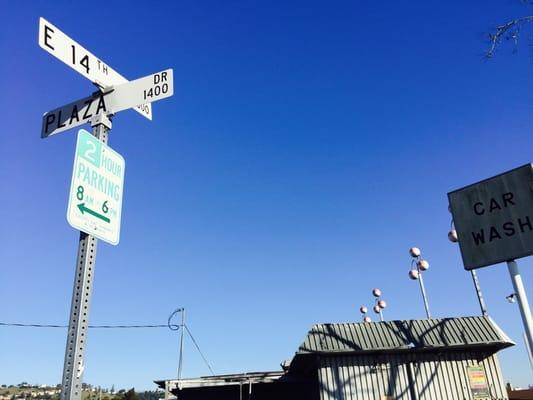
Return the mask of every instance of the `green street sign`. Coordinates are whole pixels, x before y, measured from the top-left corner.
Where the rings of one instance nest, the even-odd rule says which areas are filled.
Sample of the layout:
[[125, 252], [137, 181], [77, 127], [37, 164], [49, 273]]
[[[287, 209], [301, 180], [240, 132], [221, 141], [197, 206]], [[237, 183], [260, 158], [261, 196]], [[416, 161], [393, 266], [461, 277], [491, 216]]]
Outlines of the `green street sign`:
[[114, 245], [118, 244], [120, 237], [120, 230], [125, 162], [122, 156], [96, 138], [88, 132], [82, 129], [78, 134], [67, 214], [67, 220], [72, 227]]

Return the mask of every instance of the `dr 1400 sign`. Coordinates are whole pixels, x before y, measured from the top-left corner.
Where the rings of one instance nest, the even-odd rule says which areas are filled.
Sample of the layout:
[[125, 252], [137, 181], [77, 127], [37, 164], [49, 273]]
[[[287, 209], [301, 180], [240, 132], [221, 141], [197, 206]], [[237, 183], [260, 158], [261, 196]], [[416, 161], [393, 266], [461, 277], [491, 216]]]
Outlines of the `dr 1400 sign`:
[[154, 97], [157, 98], [162, 94], [169, 94], [169, 86], [167, 82], [168, 76], [168, 71], [165, 71], [158, 74], [153, 75], [153, 82], [154, 86], [150, 88], [143, 91], [144, 96], [144, 100], [151, 101]]

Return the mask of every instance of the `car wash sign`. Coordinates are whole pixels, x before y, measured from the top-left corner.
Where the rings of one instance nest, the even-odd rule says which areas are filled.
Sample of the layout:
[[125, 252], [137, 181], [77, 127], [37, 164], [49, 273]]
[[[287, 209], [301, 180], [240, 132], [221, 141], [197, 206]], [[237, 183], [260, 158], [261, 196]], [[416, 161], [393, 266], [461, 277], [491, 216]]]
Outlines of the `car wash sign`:
[[449, 202], [454, 221], [465, 269], [469, 270], [531, 255], [533, 254], [533, 164], [526, 165], [458, 190], [448, 193]]
[[114, 245], [118, 244], [120, 236], [120, 229], [125, 162], [122, 156], [100, 141], [88, 132], [84, 130], [79, 130], [67, 213], [67, 219], [70, 225], [77, 229]]

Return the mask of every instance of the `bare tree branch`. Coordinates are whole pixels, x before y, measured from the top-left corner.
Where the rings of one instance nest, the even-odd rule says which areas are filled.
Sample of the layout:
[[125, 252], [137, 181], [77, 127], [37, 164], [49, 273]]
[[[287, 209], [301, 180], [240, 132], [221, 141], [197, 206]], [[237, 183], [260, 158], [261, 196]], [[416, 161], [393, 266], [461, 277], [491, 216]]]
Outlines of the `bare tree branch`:
[[[515, 47], [518, 43], [518, 41], [521, 27], [525, 24], [533, 22], [533, 15], [530, 15], [511, 20], [506, 23], [502, 25], [497, 26], [494, 33], [489, 33], [488, 37], [489, 41], [489, 48], [485, 54], [486, 58], [490, 58], [494, 56], [496, 49], [503, 39], [509, 40], [513, 40]], [[533, 0], [523, 0], [523, 2], [528, 4], [533, 3]]]

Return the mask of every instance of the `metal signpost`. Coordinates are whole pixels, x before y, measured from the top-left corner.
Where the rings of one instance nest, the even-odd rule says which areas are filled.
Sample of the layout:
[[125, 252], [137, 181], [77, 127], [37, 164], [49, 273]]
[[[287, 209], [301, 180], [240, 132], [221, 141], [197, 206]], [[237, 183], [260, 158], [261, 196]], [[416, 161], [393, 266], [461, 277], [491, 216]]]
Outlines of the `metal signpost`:
[[476, 270], [471, 270], [471, 275], [475, 289], [478, 300], [480, 307], [481, 312], [483, 316], [488, 316], [488, 314], [485, 302], [482, 293], [481, 289], [477, 275]]
[[43, 117], [41, 137], [45, 138], [89, 122], [93, 129], [92, 135], [82, 129], [78, 135], [67, 215], [68, 222], [75, 228], [80, 230], [80, 234], [66, 347], [62, 383], [61, 400], [81, 400], [82, 390], [82, 379], [85, 366], [85, 351], [97, 245], [97, 238], [116, 245], [120, 238], [121, 211], [125, 162], [122, 156], [107, 146], [108, 134], [112, 126], [110, 117], [119, 111], [132, 108], [148, 119], [152, 119], [151, 103], [173, 95], [173, 70], [169, 69], [130, 82], [42, 17], [39, 21], [39, 46], [99, 86], [100, 90], [87, 97], [45, 113]]
[[[94, 270], [97, 246], [97, 241], [96, 237], [80, 229], [79, 243], [69, 322], [62, 380], [61, 395], [61, 400], [81, 400], [82, 386], [82, 379], [85, 366], [85, 347], [86, 343], [91, 299], [94, 276]], [[108, 132], [111, 127], [110, 121], [104, 116], [95, 119], [93, 125], [93, 136], [104, 145], [108, 139]]]
[[519, 307], [530, 349], [533, 349], [533, 321], [527, 297], [515, 259], [533, 254], [533, 164], [527, 164], [523, 166], [455, 191], [448, 193], [449, 202], [454, 221], [465, 269], [470, 270], [506, 261]]

